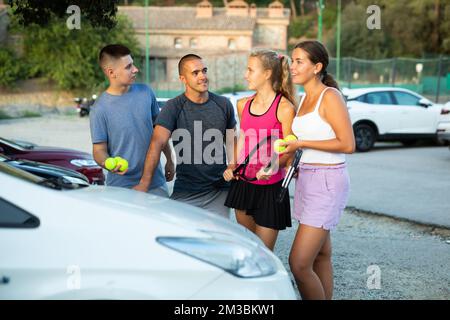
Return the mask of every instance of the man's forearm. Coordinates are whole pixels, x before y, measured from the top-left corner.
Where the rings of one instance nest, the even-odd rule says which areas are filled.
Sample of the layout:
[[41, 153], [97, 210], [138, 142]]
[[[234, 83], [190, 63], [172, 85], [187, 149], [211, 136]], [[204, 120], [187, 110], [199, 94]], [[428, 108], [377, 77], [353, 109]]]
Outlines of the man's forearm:
[[104, 168], [104, 165], [105, 161], [109, 156], [109, 154], [105, 151], [96, 151], [92, 153], [94, 154], [93, 155], [94, 159], [97, 164]]
[[233, 130], [232, 132], [229, 128], [227, 132], [226, 141], [226, 150], [228, 162], [228, 165], [236, 165], [237, 159], [238, 142], [238, 138], [236, 136], [236, 132]]
[[155, 141], [151, 141], [150, 147], [147, 153], [145, 162], [144, 166], [144, 170], [141, 178], [140, 183], [148, 188], [151, 184], [154, 173], [155, 170], [158, 164], [160, 159], [160, 155], [163, 148], [163, 145], [160, 143]]
[[172, 149], [169, 142], [168, 142], [163, 146], [162, 151], [165, 156], [167, 160], [167, 163], [173, 163], [172, 154]]

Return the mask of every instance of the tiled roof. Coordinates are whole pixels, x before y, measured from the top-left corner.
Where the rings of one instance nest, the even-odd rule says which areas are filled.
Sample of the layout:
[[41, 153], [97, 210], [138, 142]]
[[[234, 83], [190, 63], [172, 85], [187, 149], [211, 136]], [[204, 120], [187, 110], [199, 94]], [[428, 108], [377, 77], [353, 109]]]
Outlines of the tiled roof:
[[[256, 22], [256, 18], [237, 16], [226, 16], [226, 8], [213, 8], [213, 18], [196, 18], [196, 7], [148, 7], [149, 19], [149, 28], [155, 30], [181, 29], [186, 30], [253, 30]], [[145, 8], [134, 6], [119, 6], [118, 11], [127, 15], [133, 23], [135, 29], [145, 29]], [[258, 18], [268, 17], [268, 8], [262, 9], [258, 8]], [[285, 9], [285, 17], [280, 19], [289, 19], [289, 9]]]
[[[153, 57], [171, 58], [178, 59], [182, 57], [188, 53], [193, 53], [205, 58], [211, 56], [222, 56], [225, 54], [235, 55], [244, 54], [242, 53], [248, 54], [248, 51], [246, 49], [245, 51], [239, 50], [232, 52], [231, 50], [222, 48], [216, 49], [204, 49], [182, 48], [178, 49], [172, 48], [168, 48], [154, 47], [150, 43], [150, 55]], [[145, 55], [145, 51], [140, 54]]]

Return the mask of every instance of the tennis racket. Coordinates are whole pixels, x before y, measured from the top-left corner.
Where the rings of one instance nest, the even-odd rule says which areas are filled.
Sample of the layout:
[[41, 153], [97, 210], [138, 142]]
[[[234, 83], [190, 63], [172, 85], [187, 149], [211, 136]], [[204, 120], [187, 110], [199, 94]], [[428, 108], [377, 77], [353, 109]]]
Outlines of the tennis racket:
[[286, 195], [289, 185], [295, 173], [298, 169], [298, 167], [303, 151], [299, 148], [295, 153], [293, 162], [291, 164], [282, 183], [282, 186], [277, 200], [280, 204], [281, 203]]
[[264, 170], [269, 171], [275, 164], [279, 153], [273, 152], [272, 141], [275, 141], [278, 137], [274, 135], [268, 135], [260, 140], [252, 150], [248, 154], [245, 158], [243, 162], [236, 167], [233, 171], [233, 175], [238, 176], [243, 179], [247, 181], [256, 181], [257, 179], [254, 171], [250, 173], [247, 170], [251, 160], [255, 154], [259, 151], [264, 147], [266, 148], [270, 146], [270, 150], [272, 154], [269, 162], [266, 166]]
[[[247, 155], [243, 161], [233, 170], [233, 175], [238, 176], [244, 180], [249, 181], [256, 181], [257, 179], [254, 173], [255, 172], [249, 173], [247, 169], [250, 161], [255, 154], [264, 147], [271, 147], [270, 151], [273, 150], [271, 142], [279, 138], [278, 136], [274, 135], [268, 135], [261, 139], [253, 148]], [[265, 170], [267, 171], [275, 165], [278, 155], [276, 152], [273, 152], [271, 156], [269, 164], [266, 166]], [[219, 188], [223, 186], [227, 183], [222, 176], [220, 179], [213, 183], [213, 187]]]

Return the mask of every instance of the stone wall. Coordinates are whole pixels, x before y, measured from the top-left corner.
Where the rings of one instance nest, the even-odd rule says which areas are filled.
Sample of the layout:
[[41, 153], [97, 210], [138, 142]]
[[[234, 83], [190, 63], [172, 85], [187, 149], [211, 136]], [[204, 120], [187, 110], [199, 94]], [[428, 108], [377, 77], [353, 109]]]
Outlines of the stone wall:
[[56, 87], [43, 79], [28, 79], [30, 80], [19, 81], [14, 88], [10, 89], [0, 88], [0, 111], [14, 117], [18, 116], [25, 111], [34, 112], [41, 114], [60, 112], [66, 113], [75, 112], [76, 110], [74, 101], [75, 93], [70, 92], [57, 89]]
[[254, 33], [253, 38], [254, 46], [257, 47], [271, 48], [271, 49], [284, 51], [287, 50], [287, 27], [282, 25], [276, 24], [257, 24]]
[[[175, 39], [178, 38], [181, 40], [181, 46], [180, 50], [188, 50], [192, 48], [191, 40], [196, 39], [196, 49], [201, 50], [218, 50], [222, 49], [229, 52], [229, 42], [232, 38], [235, 43], [235, 50], [250, 50], [252, 47], [252, 35], [212, 35], [214, 34], [209, 35], [204, 33], [201, 35], [190, 34], [186, 35], [180, 33], [176, 35], [172, 34], [150, 34], [149, 37], [150, 47], [157, 45], [158, 48], [162, 48], [175, 49]], [[145, 34], [139, 33], [136, 36], [142, 48], [145, 48], [146, 43]]]
[[[214, 91], [225, 88], [230, 88], [235, 85], [246, 86], [246, 82], [244, 76], [247, 66], [248, 52], [240, 52], [235, 54], [213, 55], [211, 56], [203, 55], [203, 59], [208, 69], [208, 77], [210, 84], [210, 89]], [[184, 88], [179, 79], [178, 70], [178, 59], [172, 59], [168, 58], [166, 61], [166, 79], [160, 79], [151, 83], [152, 87], [156, 90], [169, 91], [178, 91]]]

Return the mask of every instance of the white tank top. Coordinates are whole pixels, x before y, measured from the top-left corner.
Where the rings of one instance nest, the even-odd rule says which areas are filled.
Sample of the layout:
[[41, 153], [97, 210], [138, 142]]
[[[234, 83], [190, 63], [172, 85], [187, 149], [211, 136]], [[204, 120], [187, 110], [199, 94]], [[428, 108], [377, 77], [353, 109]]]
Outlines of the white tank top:
[[[299, 140], [312, 141], [330, 140], [336, 138], [335, 133], [330, 124], [323, 120], [319, 113], [319, 108], [325, 91], [332, 87], [327, 87], [322, 92], [313, 111], [304, 115], [295, 117], [293, 121], [292, 128], [293, 133], [297, 136]], [[345, 162], [345, 154], [322, 151], [312, 149], [304, 148], [301, 160], [302, 163], [336, 164]], [[307, 93], [305, 93], [302, 98], [298, 109], [299, 111], [301, 107]]]

